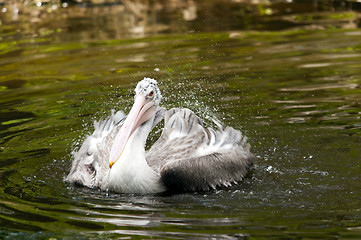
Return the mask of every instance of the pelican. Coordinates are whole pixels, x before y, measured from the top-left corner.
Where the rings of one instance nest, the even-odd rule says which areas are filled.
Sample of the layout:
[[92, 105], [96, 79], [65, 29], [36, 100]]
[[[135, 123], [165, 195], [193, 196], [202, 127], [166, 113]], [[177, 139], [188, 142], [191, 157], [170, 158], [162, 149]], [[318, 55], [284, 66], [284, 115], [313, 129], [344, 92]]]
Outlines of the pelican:
[[[135, 88], [134, 104], [127, 117], [122, 111], [113, 111], [107, 119], [94, 122], [94, 132], [84, 140], [83, 144], [75, 154], [69, 174], [65, 179], [68, 182], [88, 187], [123, 193], [137, 193], [144, 194], [164, 192], [183, 192], [206, 191], [220, 187], [228, 187], [241, 181], [256, 159], [250, 151], [250, 146], [247, 142], [247, 138], [239, 131], [231, 127], [223, 127], [219, 124], [219, 129], [206, 128], [198, 116], [189, 109], [173, 108], [167, 111], [159, 105], [162, 97], [156, 80], [149, 78], [144, 78]], [[148, 151], [145, 150], [146, 140], [152, 129], [164, 118], [164, 126], [161, 135]]]

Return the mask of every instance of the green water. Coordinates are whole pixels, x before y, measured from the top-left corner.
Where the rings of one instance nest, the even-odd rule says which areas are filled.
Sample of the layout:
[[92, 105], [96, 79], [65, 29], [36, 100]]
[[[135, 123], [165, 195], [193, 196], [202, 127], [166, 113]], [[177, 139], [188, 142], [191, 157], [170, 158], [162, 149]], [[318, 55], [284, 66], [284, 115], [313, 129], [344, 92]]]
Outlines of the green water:
[[[26, 12], [15, 19], [3, 14], [0, 35], [0, 239], [74, 239], [143, 238], [290, 239], [328, 239], [361, 238], [361, 35], [361, 29], [353, 24], [359, 13], [355, 11], [300, 13], [282, 16], [293, 21], [279, 21], [280, 15], [267, 15], [275, 6], [249, 6], [236, 9], [234, 4], [229, 10], [232, 15], [211, 17], [209, 12], [192, 21], [182, 21], [177, 14], [153, 16], [142, 34], [128, 26], [129, 17], [127, 12], [114, 13], [108, 6], [89, 7], [73, 6], [57, 10], [30, 25]], [[240, 185], [205, 193], [180, 194], [171, 196], [114, 194], [91, 189], [75, 187], [63, 182], [72, 161], [72, 152], [78, 148], [86, 135], [91, 133], [93, 121], [107, 116], [112, 109], [130, 110], [134, 85], [145, 76], [158, 79], [164, 98], [162, 104], [168, 108], [178, 106], [191, 108], [209, 124], [214, 117], [246, 134], [258, 161], [253, 171]], [[257, 9], [258, 14], [242, 15], [240, 11]], [[153, 142], [159, 131], [152, 134], [149, 144]], [[289, 8], [297, 9], [297, 2]]]

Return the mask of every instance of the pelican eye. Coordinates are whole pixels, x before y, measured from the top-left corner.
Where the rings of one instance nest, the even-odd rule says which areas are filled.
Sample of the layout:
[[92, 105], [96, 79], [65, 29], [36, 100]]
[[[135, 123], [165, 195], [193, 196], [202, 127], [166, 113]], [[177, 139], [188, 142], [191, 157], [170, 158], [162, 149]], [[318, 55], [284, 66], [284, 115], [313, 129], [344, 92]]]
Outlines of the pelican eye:
[[155, 91], [151, 90], [148, 95], [149, 97], [153, 97], [154, 93], [154, 92]]

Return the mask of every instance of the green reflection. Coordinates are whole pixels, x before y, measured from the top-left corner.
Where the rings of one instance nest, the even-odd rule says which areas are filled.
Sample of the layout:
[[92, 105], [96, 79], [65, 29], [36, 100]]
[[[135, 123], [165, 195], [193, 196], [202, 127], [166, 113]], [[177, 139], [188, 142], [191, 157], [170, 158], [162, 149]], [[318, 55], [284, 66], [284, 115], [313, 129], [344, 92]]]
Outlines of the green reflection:
[[[0, 236], [6, 238], [91, 238], [98, 239], [122, 237], [188, 238], [323, 238], [360, 237], [360, 162], [361, 92], [360, 32], [358, 28], [347, 29], [345, 19], [353, 24], [358, 16], [356, 3], [352, 12], [341, 11], [320, 13], [316, 11], [321, 4], [304, 13], [295, 10], [300, 1], [287, 6], [291, 12], [282, 15], [283, 7], [274, 5], [226, 5], [211, 6], [203, 2], [196, 3], [205, 6], [196, 20], [189, 21], [174, 16], [165, 29], [160, 27], [168, 18], [151, 11], [164, 22], [150, 21], [144, 25], [144, 33], [130, 33], [132, 29], [143, 29], [117, 25], [121, 10], [104, 15], [108, 8], [81, 8], [77, 6], [57, 10], [53, 15], [79, 12], [78, 16], [69, 15], [61, 21], [51, 18], [47, 24], [43, 22], [32, 23], [3, 19], [0, 32], [0, 121]], [[139, 196], [108, 193], [66, 185], [63, 181], [72, 159], [71, 152], [79, 147], [84, 137], [92, 132], [92, 122], [108, 116], [112, 108], [129, 110], [134, 84], [145, 76], [158, 79], [164, 96], [163, 105], [168, 108], [177, 106], [191, 108], [210, 126], [214, 118], [243, 131], [248, 137], [258, 161], [250, 177], [238, 186], [213, 192], [170, 196]], [[224, 16], [224, 21], [216, 23], [221, 17], [210, 14], [227, 8], [239, 15]], [[159, 134], [159, 130], [151, 134], [150, 145]], [[272, 27], [280, 17], [282, 22]], [[98, 9], [100, 15], [93, 14]]]

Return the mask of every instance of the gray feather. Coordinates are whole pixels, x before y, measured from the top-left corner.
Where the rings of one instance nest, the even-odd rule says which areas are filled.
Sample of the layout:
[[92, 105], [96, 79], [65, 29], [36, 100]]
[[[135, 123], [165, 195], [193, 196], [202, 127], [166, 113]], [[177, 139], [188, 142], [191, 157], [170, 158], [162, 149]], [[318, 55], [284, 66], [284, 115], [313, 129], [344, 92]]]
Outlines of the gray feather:
[[104, 120], [96, 121], [94, 123], [94, 132], [86, 138], [80, 148], [74, 155], [70, 172], [65, 179], [65, 181], [74, 183], [92, 188], [100, 186], [108, 171], [107, 155], [109, 155], [109, 142], [114, 138], [116, 130], [120, 128], [126, 115], [121, 111], [116, 112], [112, 111], [111, 115]]
[[[161, 180], [168, 190], [176, 192], [205, 191], [221, 186], [231, 186], [233, 182], [237, 182], [243, 179], [249, 169], [252, 165], [255, 159], [250, 152], [250, 148], [246, 138], [238, 130], [228, 127], [216, 131], [210, 128], [204, 128], [200, 119], [190, 109], [179, 109], [175, 108], [170, 110], [165, 113], [165, 125], [161, 136], [158, 141], [154, 144], [147, 154], [147, 162], [160, 176]], [[200, 148], [205, 148], [204, 154], [200, 154]]]

